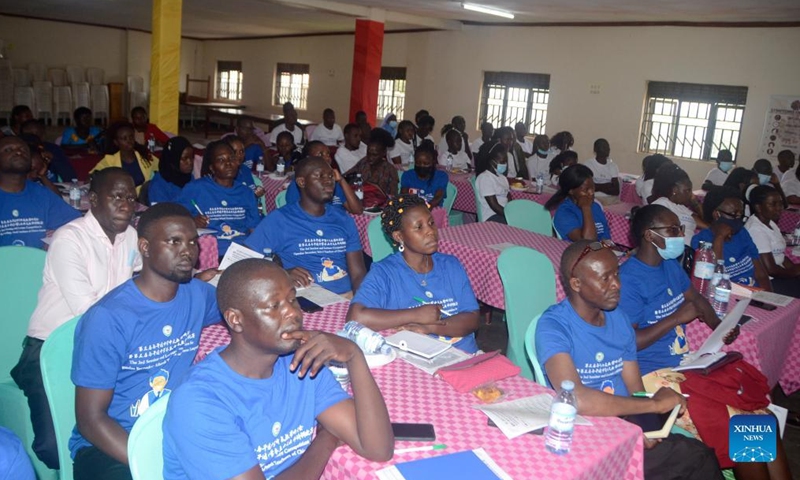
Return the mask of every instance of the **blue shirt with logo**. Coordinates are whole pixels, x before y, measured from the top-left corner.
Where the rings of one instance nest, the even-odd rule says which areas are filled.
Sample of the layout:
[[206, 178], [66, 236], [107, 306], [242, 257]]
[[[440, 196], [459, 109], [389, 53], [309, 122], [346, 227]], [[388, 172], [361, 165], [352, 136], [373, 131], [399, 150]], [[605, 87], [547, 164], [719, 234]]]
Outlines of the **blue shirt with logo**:
[[[759, 286], [755, 278], [755, 270], [753, 262], [759, 259], [759, 255], [758, 250], [748, 231], [743, 227], [737, 234], [733, 235], [731, 239], [723, 244], [723, 254], [725, 262], [726, 271], [730, 276], [732, 281], [749, 286]], [[694, 249], [698, 248], [700, 241], [713, 242], [714, 236], [709, 227], [699, 232], [692, 238], [691, 245]]]
[[[559, 205], [554, 216], [553, 224], [555, 228], [563, 240], [571, 241], [568, 235], [571, 231], [582, 228], [583, 224], [583, 214], [580, 208], [568, 197]], [[607, 219], [600, 204], [593, 202], [591, 208], [592, 214], [595, 224], [598, 240], [610, 239], [610, 230]]]
[[250, 145], [245, 148], [243, 165], [251, 172], [255, 163], [263, 163], [264, 152], [259, 144], [254, 143]]
[[[154, 205], [158, 203], [171, 202], [176, 202], [182, 190], [179, 186], [164, 179], [159, 172], [155, 172], [153, 177], [150, 181], [148, 192], [148, 198], [150, 205]], [[189, 211], [195, 211], [193, 209]]]
[[419, 177], [414, 170], [409, 170], [404, 172], [401, 178], [401, 189], [408, 188], [410, 193], [415, 194], [423, 198], [428, 202], [432, 201], [437, 192], [442, 191], [443, 194], [442, 201], [446, 198], [446, 192], [449, 181], [448, 175], [444, 172], [440, 170], [434, 170], [431, 178], [424, 180]]
[[[286, 203], [295, 203], [300, 201], [300, 192], [295, 180], [290, 183], [286, 191]], [[334, 189], [333, 197], [329, 204], [343, 207], [346, 200], [344, 191], [340, 184], [336, 182]]]
[[54, 230], [71, 221], [81, 216], [80, 212], [72, 207], [60, 197], [42, 185], [26, 179], [24, 189], [20, 192], [13, 193], [0, 190], [0, 246], [16, 245], [43, 248], [43, 240], [48, 230]]

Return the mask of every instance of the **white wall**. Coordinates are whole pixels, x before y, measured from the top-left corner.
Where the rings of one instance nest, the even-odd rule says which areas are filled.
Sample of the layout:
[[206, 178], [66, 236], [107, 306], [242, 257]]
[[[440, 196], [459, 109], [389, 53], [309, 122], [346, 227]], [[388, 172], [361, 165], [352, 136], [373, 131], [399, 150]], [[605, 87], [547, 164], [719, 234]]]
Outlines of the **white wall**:
[[[636, 152], [647, 80], [748, 86], [749, 90], [740, 143], [739, 162], [749, 166], [754, 162], [770, 94], [799, 94], [800, 63], [797, 59], [796, 46], [800, 44], [800, 28], [577, 27], [467, 27], [464, 31], [386, 34], [384, 44], [383, 66], [407, 66], [406, 117], [423, 107], [431, 111], [439, 127], [460, 113], [476, 131], [483, 71], [507, 71], [545, 73], [552, 75], [547, 130], [552, 133], [566, 129], [573, 132], [581, 159], [591, 157], [594, 139], [605, 136], [612, 145], [612, 156], [626, 172], [639, 172], [643, 153]], [[309, 108], [299, 116], [317, 120], [325, 106], [336, 109], [341, 124], [348, 114], [352, 63], [353, 39], [351, 35], [239, 41], [204, 41], [203, 75], [213, 74], [217, 60], [243, 60], [244, 73], [243, 103], [254, 109], [277, 114], [281, 110], [271, 102], [275, 64], [281, 62], [310, 63], [311, 73]], [[698, 185], [710, 167], [707, 162], [678, 160]], [[590, 84], [600, 84], [600, 94], [589, 94]], [[328, 77], [328, 69], [335, 69], [334, 77]]]

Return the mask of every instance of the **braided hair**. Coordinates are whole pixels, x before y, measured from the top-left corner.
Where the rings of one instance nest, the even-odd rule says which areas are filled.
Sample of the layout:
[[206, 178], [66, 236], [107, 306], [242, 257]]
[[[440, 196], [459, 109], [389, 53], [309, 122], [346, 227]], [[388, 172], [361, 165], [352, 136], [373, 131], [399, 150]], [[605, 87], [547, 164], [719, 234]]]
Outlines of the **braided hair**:
[[420, 206], [424, 206], [429, 209], [428, 204], [425, 199], [415, 194], [400, 194], [389, 200], [386, 206], [381, 213], [381, 220], [382, 228], [385, 234], [392, 242], [395, 247], [399, 244], [394, 239], [392, 234], [400, 229], [402, 225], [402, 218], [405, 213], [412, 208]]

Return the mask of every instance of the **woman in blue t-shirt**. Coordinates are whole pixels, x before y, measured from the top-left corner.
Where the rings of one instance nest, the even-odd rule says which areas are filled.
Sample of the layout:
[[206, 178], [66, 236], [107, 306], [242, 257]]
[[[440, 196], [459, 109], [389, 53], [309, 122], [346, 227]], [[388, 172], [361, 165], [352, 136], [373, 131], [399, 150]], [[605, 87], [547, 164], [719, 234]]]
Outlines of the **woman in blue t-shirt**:
[[478, 351], [474, 333], [479, 327], [479, 308], [464, 268], [455, 256], [438, 253], [438, 231], [425, 201], [416, 195], [402, 194], [389, 201], [381, 216], [383, 231], [398, 248], [398, 252], [373, 265], [370, 271], [364, 279], [351, 303], [346, 320], [355, 320], [377, 331], [392, 329], [403, 329], [429, 335], [469, 353]]
[[194, 164], [194, 149], [186, 138], [178, 136], [168, 140], [163, 149], [159, 161], [159, 171], [154, 174], [147, 190], [147, 202], [150, 206], [160, 203], [177, 201], [183, 187], [192, 180], [192, 172]]
[[570, 241], [585, 240], [610, 240], [610, 227], [601, 206], [595, 200], [594, 194], [595, 190], [592, 171], [584, 165], [577, 164], [564, 169], [559, 177], [559, 191], [545, 203], [545, 208], [551, 211], [557, 207], [554, 219], [554, 227], [560, 238]]
[[425, 139], [415, 151], [414, 156], [414, 169], [404, 172], [401, 179], [401, 193], [406, 194], [410, 193], [415, 194], [425, 199], [431, 208], [439, 207], [446, 196], [446, 191], [449, 180], [448, 175], [444, 172], [436, 169], [436, 154], [433, 143]]

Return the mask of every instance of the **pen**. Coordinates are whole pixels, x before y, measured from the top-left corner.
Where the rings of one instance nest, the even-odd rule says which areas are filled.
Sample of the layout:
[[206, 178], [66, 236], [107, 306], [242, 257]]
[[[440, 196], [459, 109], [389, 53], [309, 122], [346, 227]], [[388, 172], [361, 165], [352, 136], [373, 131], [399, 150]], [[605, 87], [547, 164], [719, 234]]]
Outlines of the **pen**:
[[[643, 392], [635, 392], [631, 395], [634, 397], [645, 398], [651, 398], [655, 395], [653, 393]], [[687, 394], [681, 394], [684, 398], [688, 398], [691, 397]]]
[[205, 216], [204, 212], [201, 210], [197, 203], [193, 200], [191, 200], [192, 205], [193, 205], [200, 214], [201, 216]]
[[398, 454], [407, 453], [421, 451], [427, 451], [442, 450], [446, 448], [446, 444], [437, 444], [433, 445], [418, 447], [409, 448], [401, 449], [395, 449], [393, 453]]
[[[419, 297], [414, 296], [413, 299], [423, 305], [427, 305], [430, 304], [423, 299]], [[446, 317], [449, 317], [453, 315], [453, 312], [450, 310], [443, 310], [443, 309], [439, 311]]]

